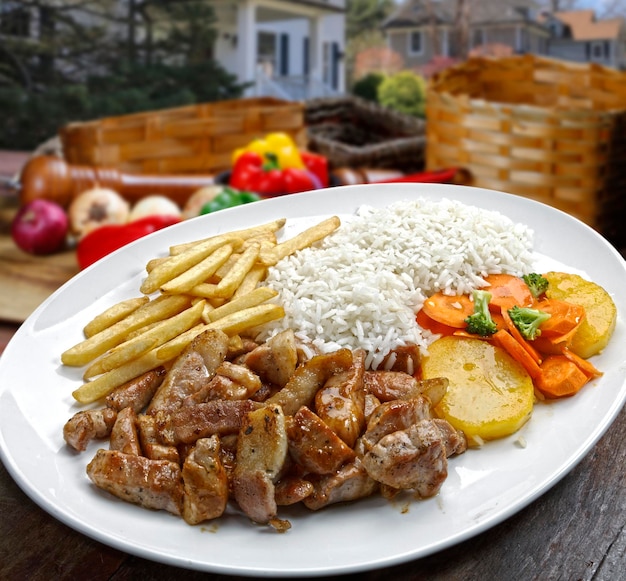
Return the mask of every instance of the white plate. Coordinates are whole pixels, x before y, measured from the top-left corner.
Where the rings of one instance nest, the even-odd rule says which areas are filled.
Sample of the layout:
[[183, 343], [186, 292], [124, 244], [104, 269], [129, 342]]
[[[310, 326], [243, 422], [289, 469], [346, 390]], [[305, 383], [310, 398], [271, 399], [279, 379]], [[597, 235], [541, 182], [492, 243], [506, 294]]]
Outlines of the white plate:
[[[511, 516], [549, 489], [582, 459], [616, 417], [626, 398], [626, 363], [624, 314], [626, 310], [626, 263], [611, 245], [586, 225], [552, 208], [523, 198], [479, 189], [449, 185], [397, 184], [341, 187], [265, 201], [187, 221], [140, 240], [116, 252], [75, 277], [44, 302], [19, 329], [0, 360], [0, 449], [4, 464], [22, 489], [40, 506], [71, 527], [106, 544], [141, 557], [185, 568], [238, 575], [311, 576], [356, 572], [392, 565], [422, 557], [474, 536]], [[80, 371], [60, 367], [60, 352], [81, 340], [81, 329], [91, 317], [121, 299], [136, 296], [147, 260], [167, 252], [167, 246], [285, 216], [293, 221], [330, 214], [351, 214], [362, 203], [378, 206], [416, 196], [453, 199], [500, 212], [535, 229], [537, 258], [581, 272], [604, 287], [615, 299], [620, 317], [610, 345], [593, 361], [605, 375], [570, 399], [536, 406], [532, 419], [521, 431], [527, 447], [520, 446], [516, 436], [492, 443], [450, 460], [449, 476], [437, 497], [425, 501], [407, 500], [389, 502], [377, 497], [315, 512], [293, 509], [280, 511], [293, 525], [285, 535], [253, 524], [234, 511], [213, 524], [192, 527], [168, 513], [147, 510], [117, 500], [91, 486], [84, 469], [98, 445], [81, 454], [72, 453], [63, 443], [62, 425], [77, 409], [70, 394], [80, 383]]]

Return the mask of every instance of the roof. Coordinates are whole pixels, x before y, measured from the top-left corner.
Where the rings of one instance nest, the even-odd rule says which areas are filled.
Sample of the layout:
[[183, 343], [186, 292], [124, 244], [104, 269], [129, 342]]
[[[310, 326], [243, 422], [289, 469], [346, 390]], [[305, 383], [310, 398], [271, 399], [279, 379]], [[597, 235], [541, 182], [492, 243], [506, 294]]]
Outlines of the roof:
[[[458, 0], [441, 0], [431, 3], [429, 8], [429, 2], [422, 0], [406, 0], [383, 22], [383, 28], [393, 28], [421, 26], [431, 24], [433, 16], [437, 24], [444, 24], [453, 25], [455, 21], [455, 14]], [[534, 13], [538, 10], [538, 3], [532, 0], [501, 0], [497, 2], [483, 2], [472, 5], [469, 15], [470, 24], [490, 24], [508, 22], [522, 22], [536, 24], [538, 21]]]
[[569, 27], [574, 40], [581, 41], [607, 39], [614, 39], [619, 37], [622, 28], [624, 24], [624, 19], [618, 18], [596, 20], [595, 13], [593, 10], [581, 10], [577, 11], [567, 11], [554, 13], [554, 17], [561, 21]]

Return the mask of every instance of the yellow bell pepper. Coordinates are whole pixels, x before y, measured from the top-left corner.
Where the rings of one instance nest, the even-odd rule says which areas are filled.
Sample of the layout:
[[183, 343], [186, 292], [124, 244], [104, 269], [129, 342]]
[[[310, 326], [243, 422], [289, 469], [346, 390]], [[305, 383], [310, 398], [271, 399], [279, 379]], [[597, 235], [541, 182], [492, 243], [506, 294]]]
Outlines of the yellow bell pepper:
[[247, 146], [235, 150], [233, 154], [232, 163], [234, 165], [239, 156], [246, 151], [252, 151], [257, 153], [262, 156], [268, 153], [275, 154], [280, 169], [294, 168], [305, 169], [305, 165], [301, 157], [297, 146], [291, 137], [287, 133], [281, 132], [277, 132], [266, 135], [264, 139], [256, 139], [250, 142]]

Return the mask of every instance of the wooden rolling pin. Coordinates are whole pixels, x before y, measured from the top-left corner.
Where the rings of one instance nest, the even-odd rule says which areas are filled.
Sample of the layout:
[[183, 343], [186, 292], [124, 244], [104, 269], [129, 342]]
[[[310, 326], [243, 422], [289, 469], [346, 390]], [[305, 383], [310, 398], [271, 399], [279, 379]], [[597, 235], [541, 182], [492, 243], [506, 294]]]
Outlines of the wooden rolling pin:
[[214, 176], [208, 175], [157, 175], [129, 174], [110, 167], [105, 168], [80, 165], [72, 165], [60, 158], [53, 156], [36, 156], [27, 162], [21, 171], [18, 185], [21, 205], [40, 197], [54, 201], [66, 208], [76, 196], [84, 191], [97, 186], [114, 190], [132, 203], [148, 195], [159, 194], [166, 196], [182, 207], [190, 196], [200, 188], [215, 183]]

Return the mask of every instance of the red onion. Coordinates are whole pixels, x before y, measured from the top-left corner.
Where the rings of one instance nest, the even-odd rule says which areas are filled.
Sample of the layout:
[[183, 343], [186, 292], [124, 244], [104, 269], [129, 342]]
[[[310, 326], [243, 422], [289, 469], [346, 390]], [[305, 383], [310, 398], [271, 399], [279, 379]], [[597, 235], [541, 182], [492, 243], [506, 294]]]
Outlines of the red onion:
[[50, 254], [61, 250], [65, 245], [69, 224], [67, 215], [64, 209], [54, 202], [42, 199], [37, 199], [26, 204], [20, 208], [13, 221], [11, 227], [12, 238], [18, 247], [26, 252], [39, 255]]

